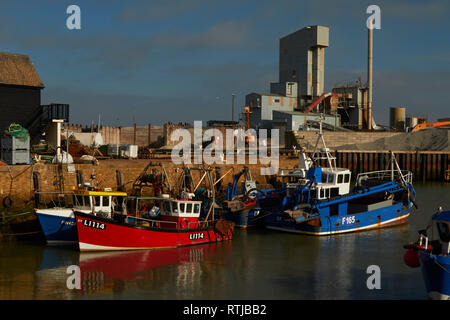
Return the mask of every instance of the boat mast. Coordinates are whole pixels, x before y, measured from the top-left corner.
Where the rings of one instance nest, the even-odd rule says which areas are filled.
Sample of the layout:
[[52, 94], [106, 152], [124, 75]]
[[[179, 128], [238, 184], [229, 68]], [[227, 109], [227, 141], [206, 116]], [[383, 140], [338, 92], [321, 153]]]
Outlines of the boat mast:
[[[314, 161], [322, 159], [326, 159], [331, 170], [334, 171], [336, 168], [336, 158], [331, 155], [328, 148], [327, 149], [325, 141], [323, 137], [322, 124], [324, 117], [323, 113], [321, 113], [319, 119], [319, 132], [315, 145], [312, 158], [313, 160]], [[318, 146], [320, 140], [323, 144], [323, 148], [319, 151], [318, 150]], [[325, 153], [325, 157], [321, 157], [321, 153]]]

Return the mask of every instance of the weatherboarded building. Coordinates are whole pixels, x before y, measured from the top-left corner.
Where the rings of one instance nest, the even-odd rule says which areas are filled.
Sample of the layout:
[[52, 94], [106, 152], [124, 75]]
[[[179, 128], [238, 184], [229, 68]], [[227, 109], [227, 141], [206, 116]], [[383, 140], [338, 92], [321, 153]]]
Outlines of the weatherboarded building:
[[39, 76], [33, 64], [27, 55], [0, 52], [0, 110], [1, 114], [0, 119], [0, 130], [7, 129], [12, 122], [17, 123], [27, 128], [31, 126], [37, 117], [41, 112], [41, 90], [45, 87]]

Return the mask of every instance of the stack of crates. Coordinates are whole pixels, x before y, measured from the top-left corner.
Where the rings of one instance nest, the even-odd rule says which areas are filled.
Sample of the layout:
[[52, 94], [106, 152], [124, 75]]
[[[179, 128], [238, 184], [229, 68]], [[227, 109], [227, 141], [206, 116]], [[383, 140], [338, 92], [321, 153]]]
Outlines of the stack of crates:
[[30, 158], [30, 139], [29, 134], [25, 139], [21, 139], [15, 136], [11, 135], [3, 135], [1, 138], [1, 159], [8, 164], [12, 165], [19, 164], [29, 164]]

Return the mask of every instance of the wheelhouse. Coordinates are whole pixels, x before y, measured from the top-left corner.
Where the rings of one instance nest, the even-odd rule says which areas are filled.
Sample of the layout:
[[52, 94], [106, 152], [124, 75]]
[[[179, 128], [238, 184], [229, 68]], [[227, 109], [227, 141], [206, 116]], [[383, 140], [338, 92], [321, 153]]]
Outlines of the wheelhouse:
[[311, 183], [311, 198], [322, 200], [348, 194], [350, 191], [351, 171], [347, 169], [339, 168], [331, 169], [333, 168], [325, 168], [317, 167], [315, 168], [310, 168], [308, 172], [307, 178]]
[[129, 197], [129, 202], [132, 203], [135, 201], [135, 208], [130, 212], [135, 220], [137, 218], [141, 222], [154, 226], [165, 228], [196, 228], [200, 225], [199, 221], [202, 205], [202, 201], [196, 201], [188, 199], [175, 199], [171, 198], [167, 195], [163, 195], [162, 197]]
[[96, 190], [75, 190], [73, 196], [73, 200], [74, 208], [84, 211], [88, 211], [98, 213], [100, 212], [105, 214], [110, 217], [114, 211], [121, 211], [124, 199], [128, 195], [124, 192], [114, 192], [106, 190], [102, 191], [98, 189]]
[[432, 222], [432, 233], [431, 237], [434, 250], [435, 254], [443, 254], [450, 255], [450, 211], [438, 211], [433, 215]]
[[163, 200], [163, 204], [161, 214], [164, 215], [176, 217], [194, 218], [198, 218], [200, 215], [202, 201], [183, 200], [171, 199]]

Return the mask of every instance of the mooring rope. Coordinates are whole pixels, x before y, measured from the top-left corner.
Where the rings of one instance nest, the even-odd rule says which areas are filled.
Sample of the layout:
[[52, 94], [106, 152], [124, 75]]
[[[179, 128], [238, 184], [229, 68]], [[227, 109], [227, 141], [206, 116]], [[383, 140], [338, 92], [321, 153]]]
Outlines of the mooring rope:
[[23, 235], [32, 234], [41, 233], [43, 232], [39, 230], [39, 231], [26, 232], [22, 233], [12, 233], [8, 234], [0, 233], [0, 235], [5, 236], [10, 236]]
[[6, 215], [2, 217], [2, 218], [7, 221], [3, 221], [0, 225], [3, 224], [5, 224], [16, 217], [32, 213], [34, 212], [25, 212], [23, 213], [14, 214], [10, 215]]
[[438, 263], [436, 259], [434, 259], [434, 262], [445, 271], [445, 272], [450, 273], [448, 270], [439, 263]]

